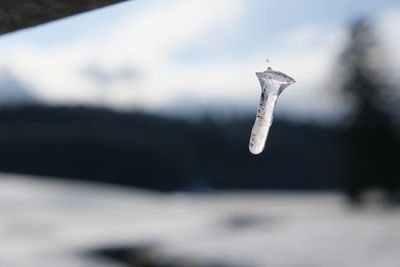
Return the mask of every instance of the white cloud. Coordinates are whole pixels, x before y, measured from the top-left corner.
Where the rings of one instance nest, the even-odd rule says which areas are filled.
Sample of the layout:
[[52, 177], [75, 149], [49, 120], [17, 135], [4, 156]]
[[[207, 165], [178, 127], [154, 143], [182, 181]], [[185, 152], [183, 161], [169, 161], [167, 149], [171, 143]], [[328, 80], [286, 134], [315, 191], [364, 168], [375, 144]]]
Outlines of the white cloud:
[[[241, 5], [239, 1], [220, 0], [215, 2], [210, 0], [193, 2], [179, 0], [165, 4], [157, 5], [143, 14], [113, 23], [108, 32], [99, 32], [78, 42], [48, 50], [44, 50], [22, 44], [3, 53], [3, 64], [14, 70], [18, 77], [32, 84], [36, 94], [46, 101], [63, 102], [93, 103], [107, 101], [111, 105], [120, 106], [138, 104], [148, 108], [158, 108], [171, 102], [175, 96], [185, 90], [189, 90], [193, 93], [197, 90], [201, 96], [211, 88], [203, 88], [209, 84], [208, 79], [218, 80], [213, 73], [209, 73], [204, 77], [207, 72], [198, 72], [173, 66], [169, 60], [169, 56], [194, 40], [203, 41], [207, 33], [213, 30], [214, 25], [232, 24], [240, 14]], [[106, 100], [104, 96], [105, 90], [101, 90], [82, 75], [81, 70], [92, 64], [99, 64], [103, 69], [112, 71], [122, 65], [140, 69], [146, 79], [134, 84], [115, 84], [106, 90]], [[205, 83], [200, 80], [204, 79]]]
[[284, 38], [285, 46], [292, 49], [308, 49], [311, 47], [315, 47], [316, 43], [320, 39], [321, 35], [321, 31], [324, 29], [320, 29], [317, 25], [301, 25], [300, 27], [296, 28], [289, 32], [285, 34], [283, 38]]
[[379, 38], [384, 41], [382, 42], [386, 53], [387, 62], [393, 70], [393, 75], [397, 75], [398, 82], [400, 82], [400, 74], [398, 70], [400, 69], [400, 49], [399, 51], [400, 43], [400, 33], [399, 35], [400, 27], [400, 8], [397, 9], [389, 10], [383, 14], [378, 22], [377, 28], [380, 33]]
[[[173, 57], [176, 53], [196, 44], [205, 49], [212, 49], [227, 41], [235, 28], [247, 14], [247, 2], [243, 0], [218, 0], [188, 1], [178, 0], [166, 2], [152, 0], [154, 4], [130, 17], [124, 17], [115, 21], [110, 21], [108, 26], [94, 32], [79, 40], [49, 48], [43, 48], [27, 44], [20, 44], [0, 50], [2, 61], [0, 65], [5, 66], [19, 79], [31, 85], [33, 93], [38, 97], [46, 101], [58, 103], [82, 103], [103, 104], [115, 107], [128, 108], [135, 107], [150, 110], [160, 110], [187, 103], [223, 103], [255, 109], [259, 95], [259, 85], [253, 72], [266, 69], [265, 54], [269, 49], [267, 45], [255, 53], [251, 51], [250, 56], [231, 59], [212, 58], [201, 62], [177, 64]], [[344, 108], [332, 90], [332, 81], [329, 76], [333, 68], [337, 54], [343, 44], [345, 30], [340, 28], [325, 28], [321, 26], [308, 24], [280, 34], [281, 39], [273, 41], [281, 46], [270, 58], [272, 67], [287, 73], [297, 79], [297, 84], [287, 89], [279, 101], [278, 108], [280, 114], [306, 118], [324, 118], [328, 115], [336, 114]], [[85, 75], [85, 70], [92, 65], [106, 74], [115, 76], [116, 70], [130, 68], [140, 73], [141, 78], [134, 80], [120, 80], [102, 85]], [[396, 47], [400, 42], [397, 32], [399, 27], [400, 10], [386, 13], [380, 21], [390, 39], [399, 63], [400, 59]], [[130, 5], [121, 5], [121, 8], [136, 8], [134, 2]]]

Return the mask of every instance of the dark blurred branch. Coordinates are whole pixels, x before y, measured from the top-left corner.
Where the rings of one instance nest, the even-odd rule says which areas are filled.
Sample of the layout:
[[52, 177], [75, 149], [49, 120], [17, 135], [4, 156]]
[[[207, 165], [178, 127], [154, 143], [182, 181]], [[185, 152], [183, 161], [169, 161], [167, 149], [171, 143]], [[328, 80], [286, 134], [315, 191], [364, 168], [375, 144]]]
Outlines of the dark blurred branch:
[[2, 34], [37, 25], [80, 13], [116, 3], [125, 1], [127, 0], [0, 0], [0, 34]]

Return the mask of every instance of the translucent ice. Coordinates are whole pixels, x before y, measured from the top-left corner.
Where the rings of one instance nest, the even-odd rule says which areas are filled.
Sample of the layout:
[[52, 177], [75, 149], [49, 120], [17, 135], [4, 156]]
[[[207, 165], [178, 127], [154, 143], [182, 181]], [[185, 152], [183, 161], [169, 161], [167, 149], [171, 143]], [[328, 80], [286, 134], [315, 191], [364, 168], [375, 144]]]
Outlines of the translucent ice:
[[263, 151], [270, 127], [272, 123], [273, 119], [273, 113], [277, 100], [279, 96], [283, 91], [286, 88], [295, 82], [295, 80], [287, 75], [281, 72], [275, 71], [269, 67], [266, 71], [262, 72], [257, 72], [256, 74], [259, 80], [262, 90], [260, 102], [257, 112], [256, 120], [252, 129], [250, 140], [249, 147], [250, 152], [254, 154], [259, 154]]

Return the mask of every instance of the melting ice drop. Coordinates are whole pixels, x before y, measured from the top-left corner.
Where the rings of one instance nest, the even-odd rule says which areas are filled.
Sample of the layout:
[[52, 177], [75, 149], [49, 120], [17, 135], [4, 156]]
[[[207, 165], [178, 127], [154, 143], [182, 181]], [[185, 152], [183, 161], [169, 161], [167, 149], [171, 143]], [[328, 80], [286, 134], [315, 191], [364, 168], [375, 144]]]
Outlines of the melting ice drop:
[[257, 72], [256, 74], [259, 80], [261, 87], [261, 96], [260, 103], [258, 107], [256, 119], [254, 125], [252, 129], [250, 140], [249, 147], [250, 152], [254, 154], [260, 154], [264, 149], [269, 130], [273, 120], [273, 114], [276, 103], [279, 96], [283, 91], [286, 88], [295, 82], [295, 80], [289, 76], [281, 72], [275, 71], [269, 67], [266, 71], [262, 72]]

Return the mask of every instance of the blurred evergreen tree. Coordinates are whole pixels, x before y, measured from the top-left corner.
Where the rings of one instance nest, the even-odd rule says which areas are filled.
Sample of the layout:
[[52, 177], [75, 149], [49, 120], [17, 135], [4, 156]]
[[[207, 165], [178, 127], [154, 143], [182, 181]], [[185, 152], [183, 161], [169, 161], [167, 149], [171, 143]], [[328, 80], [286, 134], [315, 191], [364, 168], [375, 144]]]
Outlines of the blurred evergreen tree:
[[359, 20], [352, 25], [349, 41], [341, 56], [338, 70], [342, 79], [341, 92], [352, 104], [352, 108], [345, 121], [346, 126], [343, 133], [346, 155], [346, 178], [344, 182], [344, 188], [352, 202], [361, 203], [363, 192], [369, 189], [383, 189], [387, 201], [394, 202], [398, 200], [399, 184], [399, 173], [397, 164], [399, 159], [398, 150], [398, 139], [392, 114], [393, 89], [389, 84], [386, 76], [389, 72], [385, 71], [384, 61], [384, 54], [375, 37], [373, 27], [365, 20]]

